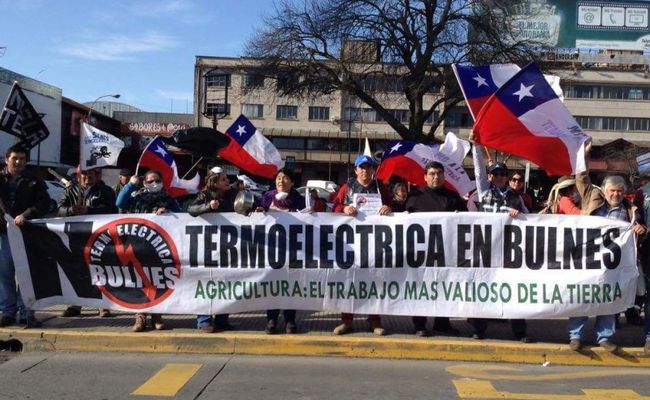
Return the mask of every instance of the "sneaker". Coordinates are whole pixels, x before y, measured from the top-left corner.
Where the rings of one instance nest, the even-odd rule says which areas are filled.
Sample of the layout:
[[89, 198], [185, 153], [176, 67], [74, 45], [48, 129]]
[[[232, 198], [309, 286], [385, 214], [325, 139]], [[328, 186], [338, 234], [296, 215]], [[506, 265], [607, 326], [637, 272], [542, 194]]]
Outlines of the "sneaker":
[[162, 319], [162, 318], [161, 314], [151, 314], [151, 322], [155, 330], [162, 330], [166, 329], [166, 326]]
[[353, 326], [350, 324], [342, 323], [335, 327], [333, 331], [334, 336], [335, 335], [342, 335], [350, 333], [354, 331]]
[[24, 329], [31, 328], [39, 328], [43, 326], [42, 322], [38, 320], [33, 315], [26, 318], [22, 319], [18, 322], [25, 325]]
[[377, 320], [373, 320], [369, 322], [370, 331], [375, 335], [378, 336], [383, 336], [386, 334], [386, 330], [381, 326], [381, 321]]
[[198, 328], [201, 332], [210, 334], [215, 332], [215, 329], [213, 325], [209, 323], [207, 323]]
[[77, 306], [69, 306], [62, 312], [61, 316], [66, 318], [80, 316], [81, 314], [81, 307]]
[[275, 320], [269, 320], [265, 328], [265, 333], [270, 335], [276, 333], [277, 323]]
[[110, 310], [106, 309], [104, 309], [100, 308], [98, 314], [99, 317], [102, 318], [107, 318], [112, 317]]
[[650, 340], [647, 340], [645, 343], [644, 349], [644, 353], [646, 356], [650, 356]]
[[569, 343], [569, 348], [573, 351], [578, 351], [582, 349], [582, 344], [580, 339], [571, 339]]
[[134, 332], [141, 332], [145, 330], [146, 328], [146, 316], [143, 314], [139, 314], [139, 313], [135, 315], [135, 322], [132, 328], [133, 333]]
[[16, 321], [15, 317], [6, 316], [2, 316], [0, 319], [0, 327], [4, 327], [15, 324], [16, 322]]
[[415, 336], [420, 337], [425, 337], [429, 336], [429, 332], [425, 329], [420, 329], [415, 331]]
[[618, 346], [612, 342], [608, 340], [603, 340], [605, 341], [600, 342], [599, 345], [601, 347], [606, 351], [610, 353], [615, 353], [618, 348]]
[[285, 328], [286, 333], [289, 334], [295, 334], [297, 331], [297, 327], [295, 323], [296, 322], [287, 322]]

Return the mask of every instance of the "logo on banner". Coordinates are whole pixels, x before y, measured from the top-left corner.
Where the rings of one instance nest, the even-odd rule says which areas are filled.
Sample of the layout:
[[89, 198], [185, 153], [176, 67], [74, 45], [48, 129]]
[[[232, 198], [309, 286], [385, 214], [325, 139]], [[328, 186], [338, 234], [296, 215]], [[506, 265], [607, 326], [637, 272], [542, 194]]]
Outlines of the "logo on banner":
[[121, 306], [134, 309], [143, 309], [159, 304], [171, 295], [181, 275], [181, 263], [174, 241], [164, 229], [149, 220], [138, 218], [123, 218], [112, 221], [93, 232], [88, 241], [84, 251], [84, 258], [90, 273], [92, 282], [108, 299]]

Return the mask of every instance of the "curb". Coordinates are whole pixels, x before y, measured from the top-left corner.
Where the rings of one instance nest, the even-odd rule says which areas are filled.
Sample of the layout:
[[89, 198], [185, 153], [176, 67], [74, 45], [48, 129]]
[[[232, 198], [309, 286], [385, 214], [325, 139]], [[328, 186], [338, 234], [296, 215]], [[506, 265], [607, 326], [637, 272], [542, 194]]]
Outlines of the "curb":
[[567, 345], [537, 343], [533, 344], [507, 343], [492, 341], [447, 340], [442, 339], [375, 338], [302, 335], [271, 335], [228, 333], [213, 334], [152, 332], [133, 333], [89, 332], [51, 329], [45, 330], [0, 329], [0, 334], [22, 341], [25, 352], [48, 351], [112, 352], [262, 355], [323, 356], [399, 359], [488, 362], [500, 362], [534, 364], [551, 364], [585, 366], [605, 366], [650, 367], [650, 357], [645, 357], [642, 348], [631, 348], [619, 349], [615, 354], [611, 354], [598, 347], [586, 347], [579, 352], [572, 352]]

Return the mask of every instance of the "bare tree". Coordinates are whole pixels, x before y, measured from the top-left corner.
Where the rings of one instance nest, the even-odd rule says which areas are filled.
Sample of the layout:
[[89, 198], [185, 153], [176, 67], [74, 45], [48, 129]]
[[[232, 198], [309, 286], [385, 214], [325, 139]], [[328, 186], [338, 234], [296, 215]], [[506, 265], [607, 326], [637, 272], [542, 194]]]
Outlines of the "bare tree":
[[[529, 43], [514, 40], [513, 25], [506, 22], [509, 8], [519, 1], [509, 0], [281, 0], [275, 4], [274, 13], [266, 19], [266, 27], [259, 31], [247, 44], [246, 55], [260, 61], [260, 74], [284, 77], [278, 80], [277, 90], [280, 95], [300, 96], [324, 94], [339, 90], [359, 99], [370, 107], [403, 138], [424, 143], [434, 141], [434, 133], [450, 109], [462, 99], [448, 64], [471, 61], [475, 64], [496, 62], [530, 60], [533, 54]], [[386, 91], [398, 92], [402, 102], [408, 105], [408, 123], [404, 123], [395, 114], [386, 98]], [[433, 117], [433, 125], [425, 131], [424, 124]]]

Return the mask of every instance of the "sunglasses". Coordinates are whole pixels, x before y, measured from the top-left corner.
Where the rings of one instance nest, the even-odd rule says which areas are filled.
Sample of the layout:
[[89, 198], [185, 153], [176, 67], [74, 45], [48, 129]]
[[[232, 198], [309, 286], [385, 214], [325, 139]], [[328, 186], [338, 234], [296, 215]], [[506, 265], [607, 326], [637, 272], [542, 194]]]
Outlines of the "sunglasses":
[[163, 181], [159, 179], [155, 179], [157, 180], [148, 180], [144, 182], [148, 184], [155, 183], [160, 183]]
[[521, 182], [524, 180], [521, 178], [512, 178], [509, 180], [517, 182]]

